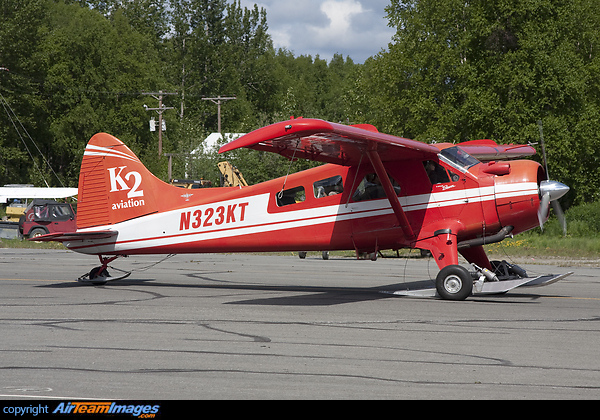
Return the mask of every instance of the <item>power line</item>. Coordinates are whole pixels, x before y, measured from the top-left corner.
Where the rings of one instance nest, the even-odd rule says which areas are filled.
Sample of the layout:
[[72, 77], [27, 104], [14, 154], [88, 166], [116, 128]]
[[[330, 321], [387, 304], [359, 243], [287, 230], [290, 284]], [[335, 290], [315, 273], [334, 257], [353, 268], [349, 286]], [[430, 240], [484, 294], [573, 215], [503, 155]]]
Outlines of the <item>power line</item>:
[[[25, 148], [30, 156], [32, 160], [34, 165], [40, 174], [45, 184], [49, 189], [49, 185], [46, 180], [42, 171], [34, 158], [33, 154], [32, 154], [14, 120], [16, 120], [31, 142], [35, 147], [50, 170], [54, 175], [57, 179], [60, 184], [64, 187], [63, 183], [56, 173], [52, 168], [52, 167], [33, 139], [25, 128], [15, 112], [10, 106], [2, 94], [0, 92], [0, 98], [3, 106], [8, 116]], [[4, 68], [0, 68], [3, 69], [8, 70]]]

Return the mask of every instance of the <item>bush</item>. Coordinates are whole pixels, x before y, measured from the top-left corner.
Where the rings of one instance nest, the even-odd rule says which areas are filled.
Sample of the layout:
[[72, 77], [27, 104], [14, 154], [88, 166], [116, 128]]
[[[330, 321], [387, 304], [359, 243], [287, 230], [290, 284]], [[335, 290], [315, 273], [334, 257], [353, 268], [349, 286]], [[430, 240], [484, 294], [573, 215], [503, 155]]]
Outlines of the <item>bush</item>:
[[[600, 202], [594, 202], [580, 205], [569, 208], [565, 213], [565, 217], [567, 222], [567, 236], [575, 238], [600, 238]], [[551, 211], [548, 221], [544, 224], [543, 231], [538, 227], [526, 232], [526, 235], [530, 236], [563, 237], [563, 231], [562, 227], [553, 211]]]
[[600, 233], [600, 202], [595, 202], [593, 203], [588, 203], [572, 207], [566, 212], [567, 226], [567, 232], [570, 236], [579, 237], [597, 237]]

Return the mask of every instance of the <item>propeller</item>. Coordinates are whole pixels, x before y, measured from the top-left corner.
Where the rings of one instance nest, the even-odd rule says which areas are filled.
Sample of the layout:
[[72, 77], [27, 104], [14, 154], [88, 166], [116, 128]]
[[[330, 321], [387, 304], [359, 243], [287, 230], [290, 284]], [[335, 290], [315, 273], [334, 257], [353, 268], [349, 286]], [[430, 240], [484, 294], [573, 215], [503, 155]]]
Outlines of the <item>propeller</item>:
[[538, 123], [540, 134], [540, 138], [544, 163], [546, 176], [546, 180], [540, 181], [539, 189], [541, 197], [540, 202], [540, 206], [538, 210], [538, 218], [540, 225], [540, 227], [543, 231], [543, 226], [548, 217], [549, 209], [551, 205], [563, 229], [563, 235], [566, 235], [566, 219], [560, 205], [557, 200], [566, 194], [570, 188], [566, 185], [557, 181], [549, 180], [549, 175], [543, 137], [543, 131], [542, 122], [540, 119]]

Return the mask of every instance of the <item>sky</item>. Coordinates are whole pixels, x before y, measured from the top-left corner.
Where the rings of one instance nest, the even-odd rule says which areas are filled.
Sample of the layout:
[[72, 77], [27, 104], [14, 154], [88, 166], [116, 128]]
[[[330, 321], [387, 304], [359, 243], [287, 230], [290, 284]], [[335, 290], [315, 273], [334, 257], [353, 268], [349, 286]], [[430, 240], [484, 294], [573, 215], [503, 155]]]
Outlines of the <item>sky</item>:
[[335, 53], [350, 57], [356, 63], [363, 63], [367, 58], [375, 55], [386, 48], [396, 30], [387, 26], [385, 7], [391, 2], [387, 0], [241, 0], [241, 6], [251, 8], [256, 4], [266, 10], [269, 30], [275, 48], [285, 48], [296, 56], [309, 55], [330, 61]]

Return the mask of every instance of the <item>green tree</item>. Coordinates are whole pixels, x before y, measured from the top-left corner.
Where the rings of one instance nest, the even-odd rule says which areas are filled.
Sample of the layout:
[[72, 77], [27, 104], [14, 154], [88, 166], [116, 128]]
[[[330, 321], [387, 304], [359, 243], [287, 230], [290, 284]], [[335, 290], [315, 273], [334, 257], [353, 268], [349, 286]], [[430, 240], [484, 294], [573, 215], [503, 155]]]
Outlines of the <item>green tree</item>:
[[[46, 24], [48, 4], [42, 0], [0, 0], [1, 18], [0, 24], [0, 89], [2, 108], [0, 112], [0, 186], [9, 183], [30, 183], [30, 169], [35, 167], [32, 161], [32, 155], [39, 160], [40, 170], [47, 173], [50, 169], [43, 166], [35, 146], [30, 140], [29, 135], [36, 139], [45, 137], [45, 121], [40, 117], [42, 105], [38, 92], [38, 83], [44, 74], [29, 60], [44, 38], [38, 29]], [[58, 179], [54, 178], [49, 182], [60, 183]]]
[[33, 58], [44, 73], [44, 81], [40, 88], [40, 93], [44, 99], [45, 115], [52, 144], [51, 153], [55, 158], [57, 167], [71, 179], [77, 179], [79, 164], [87, 140], [97, 132], [106, 131], [122, 139], [135, 151], [140, 152], [153, 144], [151, 136], [147, 129], [147, 114], [142, 107], [143, 99], [139, 94], [144, 91], [151, 91], [164, 84], [158, 66], [158, 57], [149, 38], [135, 31], [122, 11], [116, 10], [110, 21], [97, 11], [71, 4], [56, 3], [52, 8], [43, 41]]
[[543, 121], [550, 176], [571, 185], [572, 189], [567, 201], [583, 201], [596, 199], [599, 185], [596, 180], [591, 186], [588, 176], [583, 175], [581, 165], [595, 173], [598, 169], [597, 161], [586, 153], [600, 146], [599, 134], [589, 122], [598, 120], [598, 94], [592, 94], [598, 90], [598, 11], [589, 0], [566, 1], [530, 0], [469, 1], [393, 0], [387, 9], [390, 25], [398, 29], [389, 50], [367, 61], [358, 75], [350, 93], [355, 103], [354, 113], [355, 119], [373, 123], [391, 133], [430, 142], [455, 142], [480, 138], [491, 138], [500, 142], [526, 143], [539, 141], [538, 120]]

